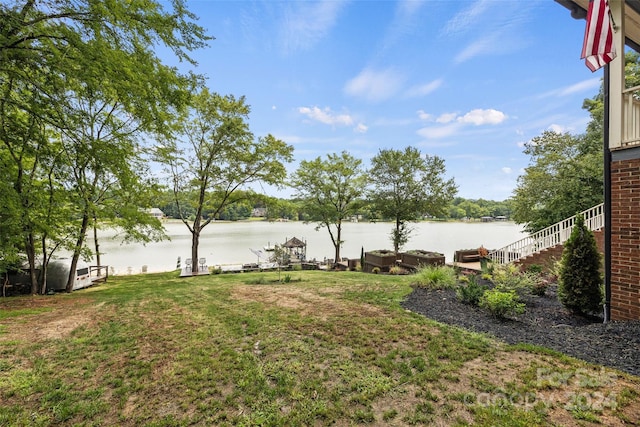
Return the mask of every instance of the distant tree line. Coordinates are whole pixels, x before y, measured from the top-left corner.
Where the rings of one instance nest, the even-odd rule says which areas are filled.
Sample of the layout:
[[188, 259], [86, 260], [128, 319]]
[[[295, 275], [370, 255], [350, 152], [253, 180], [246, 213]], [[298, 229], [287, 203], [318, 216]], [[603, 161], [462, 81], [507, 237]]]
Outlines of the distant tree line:
[[[305, 211], [304, 204], [301, 199], [291, 198], [280, 198], [257, 194], [250, 194], [245, 200], [229, 205], [219, 213], [215, 219], [229, 221], [246, 220], [252, 218], [255, 208], [263, 214], [262, 219], [273, 221], [283, 219], [293, 221], [308, 221], [313, 220], [312, 215]], [[448, 204], [444, 213], [438, 216], [426, 215], [421, 219], [427, 220], [431, 219], [444, 220], [478, 220], [484, 217], [505, 217], [511, 220], [513, 200], [509, 199], [502, 201], [479, 199], [467, 199], [460, 197], [456, 197]], [[372, 200], [367, 199], [366, 194], [355, 214], [356, 220], [365, 221], [390, 221], [394, 218], [389, 216], [385, 217], [375, 210]], [[175, 203], [171, 201], [169, 191], [165, 190], [158, 199], [158, 206], [168, 218], [179, 218]], [[204, 215], [207, 219], [212, 212], [204, 211]], [[195, 215], [193, 209], [189, 215]]]

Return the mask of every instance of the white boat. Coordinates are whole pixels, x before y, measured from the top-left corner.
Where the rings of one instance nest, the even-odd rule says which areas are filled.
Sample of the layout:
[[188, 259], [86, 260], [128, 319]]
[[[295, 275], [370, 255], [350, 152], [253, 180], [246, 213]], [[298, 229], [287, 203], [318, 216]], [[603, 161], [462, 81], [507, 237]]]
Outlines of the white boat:
[[271, 252], [275, 250], [275, 247], [270, 244], [270, 242], [265, 246], [264, 245], [263, 250], [267, 252]]

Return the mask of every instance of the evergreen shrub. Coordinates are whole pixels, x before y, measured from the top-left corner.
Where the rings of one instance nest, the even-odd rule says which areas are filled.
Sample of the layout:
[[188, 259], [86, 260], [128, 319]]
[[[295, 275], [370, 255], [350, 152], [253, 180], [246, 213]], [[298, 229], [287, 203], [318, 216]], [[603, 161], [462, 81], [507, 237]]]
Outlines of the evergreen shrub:
[[603, 300], [603, 279], [601, 271], [601, 255], [598, 249], [593, 232], [587, 229], [582, 216], [578, 215], [572, 232], [564, 247], [558, 279], [558, 297], [561, 303], [568, 309], [577, 314], [592, 314], [597, 312], [601, 309]]

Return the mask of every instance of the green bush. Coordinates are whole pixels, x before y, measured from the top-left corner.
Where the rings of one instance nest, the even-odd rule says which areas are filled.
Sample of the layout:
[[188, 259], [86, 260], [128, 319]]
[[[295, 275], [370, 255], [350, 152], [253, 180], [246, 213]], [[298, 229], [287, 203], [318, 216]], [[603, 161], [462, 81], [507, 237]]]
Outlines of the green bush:
[[521, 296], [527, 293], [532, 293], [538, 295], [544, 294], [546, 290], [546, 286], [540, 288], [542, 277], [539, 273], [523, 272], [518, 265], [513, 264], [496, 265], [490, 280], [495, 284], [496, 289], [503, 291], [514, 291]]
[[603, 297], [602, 285], [603, 281], [600, 270], [601, 264], [601, 256], [598, 250], [593, 233], [585, 227], [583, 216], [578, 215], [570, 237], [565, 244], [562, 256], [558, 280], [558, 298], [565, 307], [575, 313], [584, 314], [595, 313], [601, 309]]
[[526, 271], [529, 273], [538, 274], [542, 274], [543, 270], [543, 268], [541, 265], [537, 264], [532, 264], [526, 267]]
[[486, 287], [479, 284], [477, 278], [474, 274], [470, 276], [465, 276], [466, 278], [465, 283], [461, 283], [456, 290], [456, 295], [458, 300], [465, 304], [473, 305], [475, 306], [479, 304], [479, 301], [486, 289]]
[[374, 274], [379, 274], [380, 272], [380, 268], [378, 267], [374, 267], [371, 272]]
[[530, 291], [533, 295], [540, 296], [544, 296], [549, 285], [551, 283], [543, 277], [539, 276], [537, 280], [533, 283], [530, 289]]
[[498, 318], [506, 318], [512, 315], [516, 315], [524, 313], [525, 309], [525, 304], [519, 302], [519, 298], [514, 290], [509, 291], [505, 291], [497, 289], [492, 289], [484, 292], [479, 301], [479, 306], [489, 311], [494, 316]]
[[421, 287], [426, 287], [432, 289], [453, 289], [457, 282], [457, 276], [455, 271], [452, 267], [446, 266], [425, 266], [427, 267], [420, 268], [415, 275], [414, 281], [414, 285]]

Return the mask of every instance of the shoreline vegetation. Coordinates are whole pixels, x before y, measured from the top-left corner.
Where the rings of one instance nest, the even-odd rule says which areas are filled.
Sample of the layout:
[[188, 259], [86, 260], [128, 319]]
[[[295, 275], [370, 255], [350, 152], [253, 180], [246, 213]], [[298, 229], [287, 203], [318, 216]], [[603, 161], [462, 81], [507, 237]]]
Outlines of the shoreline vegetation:
[[98, 286], [68, 294], [0, 299], [0, 424], [16, 426], [77, 425], [167, 426], [186, 425], [404, 425], [492, 426], [595, 425], [622, 426], [640, 419], [640, 378], [597, 364], [592, 364], [537, 345], [510, 344], [498, 338], [438, 322], [404, 308], [413, 291], [412, 276], [375, 275], [353, 272], [287, 271], [289, 281], [275, 272], [178, 278], [175, 272], [115, 277]]

